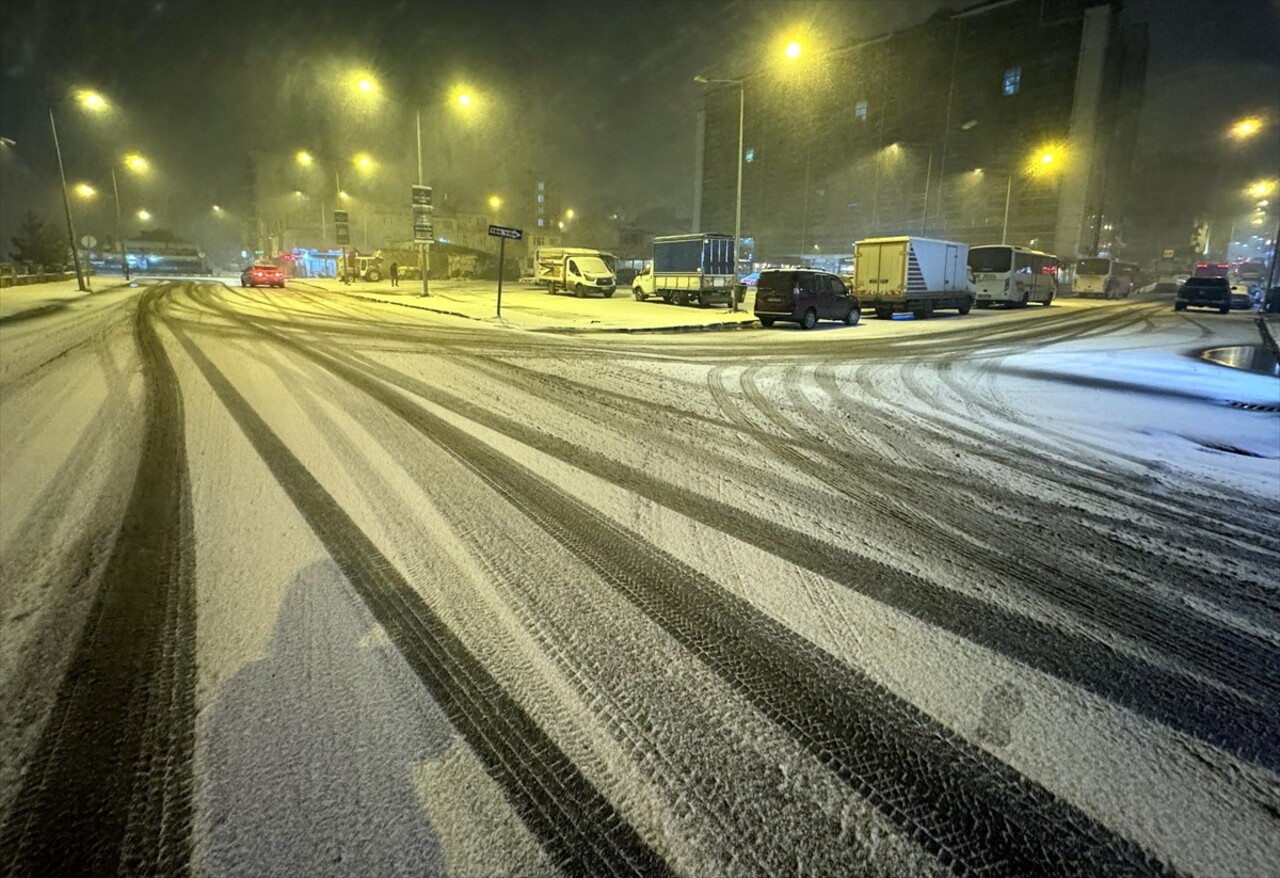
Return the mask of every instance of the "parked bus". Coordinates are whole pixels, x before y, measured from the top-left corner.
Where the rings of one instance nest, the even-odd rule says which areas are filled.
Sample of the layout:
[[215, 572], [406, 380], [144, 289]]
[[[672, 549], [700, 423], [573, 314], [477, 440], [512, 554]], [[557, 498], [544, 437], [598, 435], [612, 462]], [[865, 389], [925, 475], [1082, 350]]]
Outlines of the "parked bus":
[[1081, 258], [1076, 264], [1073, 290], [1078, 297], [1102, 297], [1108, 299], [1126, 298], [1133, 292], [1139, 270], [1136, 264], [1103, 257]]
[[976, 293], [976, 305], [982, 309], [997, 303], [1019, 308], [1035, 301], [1048, 307], [1057, 293], [1057, 278], [1060, 266], [1059, 260], [1053, 255], [1013, 245], [982, 245], [969, 248], [968, 263]]

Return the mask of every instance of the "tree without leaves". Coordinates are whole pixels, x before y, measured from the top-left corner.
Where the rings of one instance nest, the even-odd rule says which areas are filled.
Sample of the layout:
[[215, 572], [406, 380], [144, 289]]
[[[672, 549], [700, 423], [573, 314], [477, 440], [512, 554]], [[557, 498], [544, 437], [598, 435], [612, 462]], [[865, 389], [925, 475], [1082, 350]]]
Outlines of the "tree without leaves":
[[38, 218], [33, 211], [28, 211], [20, 228], [20, 234], [10, 239], [16, 249], [10, 252], [10, 258], [15, 262], [21, 264], [31, 264], [36, 266], [62, 268], [69, 259], [69, 248], [66, 241], [57, 230]]

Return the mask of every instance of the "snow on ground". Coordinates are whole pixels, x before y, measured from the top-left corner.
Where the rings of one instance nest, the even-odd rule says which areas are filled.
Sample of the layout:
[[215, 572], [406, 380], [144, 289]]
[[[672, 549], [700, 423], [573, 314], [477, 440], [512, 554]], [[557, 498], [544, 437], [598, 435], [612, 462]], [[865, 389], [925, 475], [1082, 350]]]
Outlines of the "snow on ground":
[[497, 281], [430, 281], [430, 297], [421, 297], [420, 281], [404, 281], [394, 289], [385, 281], [378, 284], [360, 282], [347, 286], [329, 279], [292, 280], [289, 284], [305, 289], [314, 288], [431, 312], [460, 315], [487, 325], [532, 330], [584, 331], [695, 328], [755, 322], [750, 296], [737, 313], [730, 312], [724, 304], [705, 308], [669, 305], [655, 299], [637, 303], [628, 289], [619, 288], [612, 297], [590, 296], [581, 299], [569, 294], [552, 295], [544, 289], [514, 282], [504, 282], [501, 317], [497, 317]]

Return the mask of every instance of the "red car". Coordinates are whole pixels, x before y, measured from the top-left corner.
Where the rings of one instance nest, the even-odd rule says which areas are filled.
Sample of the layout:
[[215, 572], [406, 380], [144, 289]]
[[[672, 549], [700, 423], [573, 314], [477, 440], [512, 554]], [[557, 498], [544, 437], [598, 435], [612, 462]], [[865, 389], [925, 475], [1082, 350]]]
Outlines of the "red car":
[[273, 286], [272, 287], [285, 288], [285, 276], [282, 269], [276, 266], [268, 264], [254, 264], [243, 271], [241, 275], [241, 287]]

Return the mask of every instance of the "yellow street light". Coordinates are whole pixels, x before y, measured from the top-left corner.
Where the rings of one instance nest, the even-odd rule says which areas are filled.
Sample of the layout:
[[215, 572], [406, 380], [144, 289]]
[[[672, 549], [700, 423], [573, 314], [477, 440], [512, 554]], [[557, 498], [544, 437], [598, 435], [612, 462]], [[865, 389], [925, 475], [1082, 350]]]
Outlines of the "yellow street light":
[[497, 195], [492, 195], [488, 200], [488, 204], [492, 209], [496, 210], [500, 208], [502, 204], [502, 199]]
[[1066, 149], [1060, 144], [1046, 144], [1035, 151], [1029, 160], [1026, 169], [1027, 176], [1043, 178], [1059, 172], [1065, 161]]
[[93, 112], [100, 112], [104, 111], [108, 108], [108, 104], [104, 97], [100, 94], [91, 90], [85, 89], [77, 90], [75, 97], [78, 103], [83, 107]]
[[561, 221], [559, 223], [558, 221], [558, 226], [559, 230], [563, 231], [564, 230], [566, 226], [565, 222]]
[[569, 220], [574, 219], [576, 215], [574, 209], [570, 208], [565, 211], [565, 218]]
[[138, 219], [144, 222], [149, 221], [153, 216], [145, 209], [139, 209], [136, 214]]
[[130, 170], [136, 173], [146, 173], [150, 167], [148, 160], [138, 153], [131, 153], [124, 156], [123, 163]]
[[464, 92], [459, 94], [456, 99], [456, 102], [461, 106], [465, 108], [470, 106], [472, 99], [470, 95]]
[[1273, 179], [1267, 180], [1257, 180], [1245, 189], [1245, 193], [1251, 198], [1258, 199], [1266, 198], [1275, 192], [1277, 187], [1277, 181]]
[[1257, 134], [1262, 129], [1262, 120], [1257, 117], [1252, 117], [1243, 118], [1235, 122], [1230, 128], [1228, 132], [1229, 136], [1237, 140], [1245, 140]]
[[212, 212], [216, 215], [221, 216], [224, 212], [222, 207], [217, 204], [212, 204]]
[[785, 48], [785, 54], [788, 59], [794, 60], [799, 58], [802, 53], [802, 45], [797, 41], [790, 41]]
[[373, 168], [373, 160], [368, 154], [362, 152], [354, 156], [352, 160], [354, 165], [363, 172], [370, 172]]
[[80, 182], [75, 185], [74, 190], [78, 197], [86, 200], [95, 197], [97, 193], [95, 188], [91, 185], [85, 182]]
[[304, 150], [300, 150], [295, 154], [295, 159], [298, 165], [305, 167], [311, 166], [314, 160], [312, 155], [308, 152]]
[[377, 79], [372, 72], [366, 69], [350, 71], [347, 76], [348, 87], [358, 92], [365, 98], [369, 99], [378, 97], [380, 89]]
[[345, 200], [350, 200], [350, 195], [345, 191], [340, 191], [338, 194], [340, 199]]

